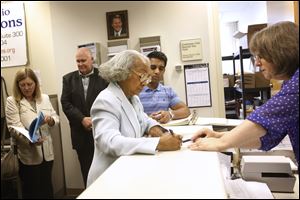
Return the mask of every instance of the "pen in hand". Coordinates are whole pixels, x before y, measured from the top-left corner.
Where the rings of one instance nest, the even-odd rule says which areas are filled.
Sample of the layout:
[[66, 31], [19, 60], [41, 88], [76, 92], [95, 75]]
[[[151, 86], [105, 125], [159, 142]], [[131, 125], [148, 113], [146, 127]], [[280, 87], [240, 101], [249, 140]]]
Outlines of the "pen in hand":
[[178, 139], [180, 140], [180, 144], [182, 144], [182, 136], [180, 135], [175, 135], [173, 131], [174, 130], [169, 129], [169, 134], [170, 132], [171, 136], [175, 137], [174, 136]]
[[[182, 143], [188, 142], [193, 140], [190, 138], [189, 139], [183, 140]], [[204, 134], [199, 137], [202, 138], [206, 137], [206, 135]]]
[[187, 140], [183, 140], [182, 143], [188, 142], [192, 140], [190, 139], [185, 139]]
[[168, 133], [172, 135], [173, 137], [174, 135], [174, 133], [172, 129], [166, 129], [162, 127], [160, 127], [163, 133]]

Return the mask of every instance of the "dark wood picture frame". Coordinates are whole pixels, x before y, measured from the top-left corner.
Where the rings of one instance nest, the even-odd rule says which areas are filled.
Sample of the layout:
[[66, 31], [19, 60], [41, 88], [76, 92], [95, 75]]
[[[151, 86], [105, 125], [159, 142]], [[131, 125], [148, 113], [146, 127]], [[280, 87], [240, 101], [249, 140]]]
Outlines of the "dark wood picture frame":
[[[129, 34], [128, 17], [128, 11], [126, 10], [123, 10], [119, 11], [107, 12], [106, 14], [107, 28], [108, 40], [121, 39], [125, 38], [129, 38]], [[121, 32], [118, 32], [119, 35], [118, 36], [116, 32], [120, 30], [121, 27]]]

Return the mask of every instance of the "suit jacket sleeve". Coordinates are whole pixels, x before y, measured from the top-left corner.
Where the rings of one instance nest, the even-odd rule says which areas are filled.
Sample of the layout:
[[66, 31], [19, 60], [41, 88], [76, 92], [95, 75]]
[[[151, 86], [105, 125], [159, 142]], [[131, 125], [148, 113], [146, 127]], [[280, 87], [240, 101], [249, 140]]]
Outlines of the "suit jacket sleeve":
[[[72, 87], [76, 87], [72, 84], [72, 77], [67, 75], [63, 77], [63, 86], [61, 100], [62, 108], [67, 117], [70, 122], [77, 123], [81, 123], [82, 119], [86, 116], [75, 106], [74, 107], [72, 96], [72, 91], [75, 89]], [[79, 89], [78, 87], [77, 89]]]

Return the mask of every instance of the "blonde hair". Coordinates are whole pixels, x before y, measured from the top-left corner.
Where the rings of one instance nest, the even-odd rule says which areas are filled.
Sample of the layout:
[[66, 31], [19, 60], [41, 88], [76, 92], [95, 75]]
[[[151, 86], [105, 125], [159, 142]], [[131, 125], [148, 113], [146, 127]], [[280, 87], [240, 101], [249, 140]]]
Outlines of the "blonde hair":
[[36, 100], [40, 100], [41, 99], [41, 95], [40, 84], [38, 79], [36, 75], [33, 70], [27, 67], [25, 67], [17, 72], [15, 76], [13, 87], [13, 95], [14, 99], [18, 102], [23, 98], [23, 95], [19, 86], [19, 82], [27, 78], [28, 77], [32, 79], [35, 83], [35, 89], [33, 94], [33, 98]]

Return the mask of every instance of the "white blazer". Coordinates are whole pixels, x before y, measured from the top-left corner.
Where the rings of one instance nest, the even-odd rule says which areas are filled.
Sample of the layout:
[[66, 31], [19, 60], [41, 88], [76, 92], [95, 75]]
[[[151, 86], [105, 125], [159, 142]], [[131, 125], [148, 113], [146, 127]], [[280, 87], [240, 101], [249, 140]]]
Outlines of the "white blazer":
[[18, 155], [21, 162], [27, 165], [34, 165], [42, 163], [44, 155], [45, 161], [49, 161], [54, 159], [53, 147], [51, 134], [50, 133], [51, 127], [46, 124], [42, 125], [40, 129], [40, 133], [45, 139], [42, 145], [32, 145], [28, 139], [24, 137], [20, 137], [18, 132], [10, 126], [15, 126], [27, 128], [28, 130], [31, 123], [37, 116], [40, 110], [45, 115], [50, 115], [54, 120], [56, 126], [59, 122], [59, 118], [53, 108], [48, 95], [42, 94], [41, 100], [36, 100], [36, 112], [32, 107], [28, 101], [23, 97], [18, 104], [12, 96], [7, 98], [6, 109], [6, 113], [7, 125], [12, 137], [15, 139], [18, 149]]
[[146, 115], [143, 111], [143, 107], [137, 95], [131, 98], [132, 103], [128, 100], [120, 87], [115, 83], [110, 83], [108, 87], [99, 94], [93, 104], [91, 110], [91, 115], [93, 127], [93, 131], [95, 146], [94, 157], [88, 174], [87, 185], [88, 186], [96, 180], [119, 156], [125, 155], [129, 155], [137, 153], [155, 154], [157, 146], [159, 142], [159, 137], [143, 137], [144, 133], [148, 131], [152, 127], [159, 124], [157, 122]]

